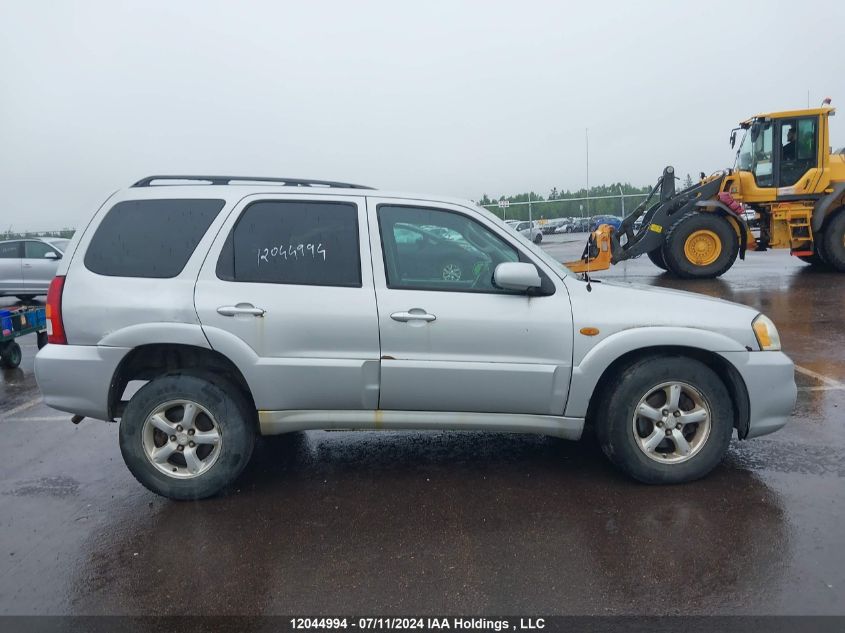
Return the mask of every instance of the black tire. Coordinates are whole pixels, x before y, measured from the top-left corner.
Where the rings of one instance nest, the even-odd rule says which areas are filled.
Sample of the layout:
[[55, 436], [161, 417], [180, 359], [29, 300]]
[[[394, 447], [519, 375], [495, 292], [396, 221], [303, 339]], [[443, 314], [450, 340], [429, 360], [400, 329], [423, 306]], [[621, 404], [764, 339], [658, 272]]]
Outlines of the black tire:
[[41, 331], [37, 333], [37, 345], [38, 349], [42, 349], [44, 347], [48, 344], [48, 335], [46, 331]]
[[[716, 213], [690, 211], [671, 226], [667, 231], [662, 252], [668, 270], [679, 277], [689, 279], [706, 279], [715, 278], [725, 273], [735, 263], [739, 250], [739, 237], [729, 221]], [[714, 233], [720, 241], [720, 253], [714, 261], [705, 265], [699, 265], [688, 259], [685, 253], [685, 245], [688, 238], [697, 231], [708, 231]]]
[[22, 358], [22, 352], [20, 347], [17, 342], [11, 341], [5, 345], [0, 353], [0, 364], [5, 368], [12, 369], [16, 368], [20, 365]]
[[653, 264], [664, 271], [668, 270], [662, 251], [662, 246], [646, 253], [648, 257]]
[[533, 240], [535, 244], [539, 244], [543, 241], [543, 237], [542, 233], [538, 232], [535, 236]]
[[798, 256], [798, 259], [807, 263], [814, 267], [823, 268], [829, 268], [829, 267], [819, 252], [816, 252], [811, 255], [805, 256], [804, 255]]
[[820, 252], [825, 263], [837, 271], [841, 272], [845, 272], [845, 208], [842, 208], [837, 211], [827, 220], [820, 240], [821, 246]]
[[[139, 390], [128, 403], [120, 423], [119, 434], [120, 449], [127, 466], [137, 480], [152, 492], [171, 499], [180, 500], [202, 499], [216, 494], [235, 480], [249, 462], [255, 443], [255, 412], [237, 388], [223, 381], [185, 374], [171, 374], [154, 379]], [[197, 403], [212, 415], [220, 431], [219, 455], [206, 471], [189, 479], [179, 478], [165, 474], [155, 466], [145, 452], [143, 441], [145, 420], [162, 404], [173, 400], [187, 400]]]
[[35, 295], [16, 295], [16, 296], [21, 302], [26, 303], [30, 302], [34, 299]]
[[[654, 356], [635, 362], [622, 369], [610, 382], [600, 395], [601, 399], [594, 422], [598, 439], [606, 456], [620, 469], [638, 481], [650, 484], [675, 484], [689, 482], [703, 477], [719, 464], [726, 453], [734, 428], [734, 413], [730, 396], [725, 386], [713, 370], [697, 360], [681, 356]], [[678, 463], [663, 463], [645, 453], [635, 436], [634, 412], [641, 400], [656, 386], [671, 381], [683, 382], [698, 390], [709, 407], [710, 430], [692, 456]], [[662, 433], [655, 424], [651, 431]], [[675, 419], [670, 413], [669, 420]]]

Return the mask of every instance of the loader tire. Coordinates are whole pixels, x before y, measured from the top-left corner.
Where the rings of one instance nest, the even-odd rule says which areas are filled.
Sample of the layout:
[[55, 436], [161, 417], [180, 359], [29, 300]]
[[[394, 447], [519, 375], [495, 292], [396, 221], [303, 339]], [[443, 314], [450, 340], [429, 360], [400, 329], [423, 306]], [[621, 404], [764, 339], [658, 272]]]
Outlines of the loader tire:
[[669, 271], [681, 278], [690, 279], [709, 279], [718, 277], [726, 272], [736, 260], [739, 250], [739, 236], [726, 218], [711, 212], [689, 211], [668, 229], [662, 249], [662, 254]]
[[648, 257], [653, 264], [664, 271], [668, 270], [662, 251], [662, 246], [647, 253]]
[[828, 268], [828, 266], [819, 252], [816, 252], [811, 255], [803, 256], [805, 255], [797, 256], [800, 260], [805, 262], [816, 268]]
[[837, 271], [841, 272], [845, 272], [845, 208], [842, 208], [833, 214], [827, 222], [822, 235], [820, 251], [824, 262]]

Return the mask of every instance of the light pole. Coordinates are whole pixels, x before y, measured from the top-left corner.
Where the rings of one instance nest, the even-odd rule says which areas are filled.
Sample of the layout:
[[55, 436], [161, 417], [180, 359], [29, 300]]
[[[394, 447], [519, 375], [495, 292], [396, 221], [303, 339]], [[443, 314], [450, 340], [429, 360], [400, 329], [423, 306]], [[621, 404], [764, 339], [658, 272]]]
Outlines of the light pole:
[[589, 198], [590, 194], [589, 175], [589, 143], [588, 128], [585, 128], [586, 155], [586, 179], [587, 213], [589, 216]]
[[531, 233], [531, 228], [533, 228], [532, 215], [531, 193], [529, 192], [528, 196], [528, 200], [529, 204], [528, 203], [529, 217], [529, 237]]
[[621, 186], [619, 187], [621, 206], [622, 204], [622, 215], [623, 219], [625, 218], [625, 214], [624, 195]]

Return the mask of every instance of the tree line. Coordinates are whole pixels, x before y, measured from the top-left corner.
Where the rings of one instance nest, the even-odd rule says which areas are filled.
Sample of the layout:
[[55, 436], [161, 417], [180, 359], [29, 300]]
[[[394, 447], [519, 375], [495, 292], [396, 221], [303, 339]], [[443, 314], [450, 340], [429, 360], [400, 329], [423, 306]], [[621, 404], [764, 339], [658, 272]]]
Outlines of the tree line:
[[5, 240], [21, 239], [42, 237], [59, 238], [71, 239], [76, 229], [66, 228], [60, 230], [32, 232], [31, 231], [23, 232], [15, 232], [8, 230], [3, 233], [0, 233], [0, 239]]

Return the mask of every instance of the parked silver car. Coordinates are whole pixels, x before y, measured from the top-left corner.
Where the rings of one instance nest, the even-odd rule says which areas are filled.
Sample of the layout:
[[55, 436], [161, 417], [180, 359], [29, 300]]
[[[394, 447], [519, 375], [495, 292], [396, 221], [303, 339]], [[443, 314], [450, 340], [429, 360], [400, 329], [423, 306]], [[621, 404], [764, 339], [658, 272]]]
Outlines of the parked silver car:
[[535, 221], [529, 221], [509, 220], [504, 223], [515, 231], [537, 244], [541, 243], [543, 238], [543, 231], [537, 224]]
[[[631, 476], [647, 483], [679, 483], [702, 477], [721, 461], [734, 431], [741, 440], [771, 433], [786, 424], [796, 398], [792, 361], [781, 352], [777, 329], [769, 319], [748, 307], [684, 292], [581, 279], [486, 210], [461, 200], [410, 196], [341, 183], [263, 179], [196, 178], [206, 184], [155, 186], [169, 179], [151, 176], [112, 196], [71, 243], [48, 294], [49, 344], [37, 354], [35, 370], [46, 404], [69, 413], [119, 422], [120, 448], [130, 471], [149, 490], [178, 500], [208, 497], [233, 482], [250, 459], [255, 435], [317, 429], [472, 429], [541, 434], [576, 440], [591, 426], [610, 460]], [[472, 255], [466, 274], [448, 276], [436, 264], [449, 249]], [[460, 235], [460, 240], [407, 238], [414, 227], [429, 235], [438, 227]]]
[[46, 295], [50, 284], [56, 273], [59, 261], [62, 257], [69, 240], [57, 238], [28, 238], [24, 239], [0, 241], [0, 296], [13, 295], [24, 301], [28, 301], [39, 295]]

